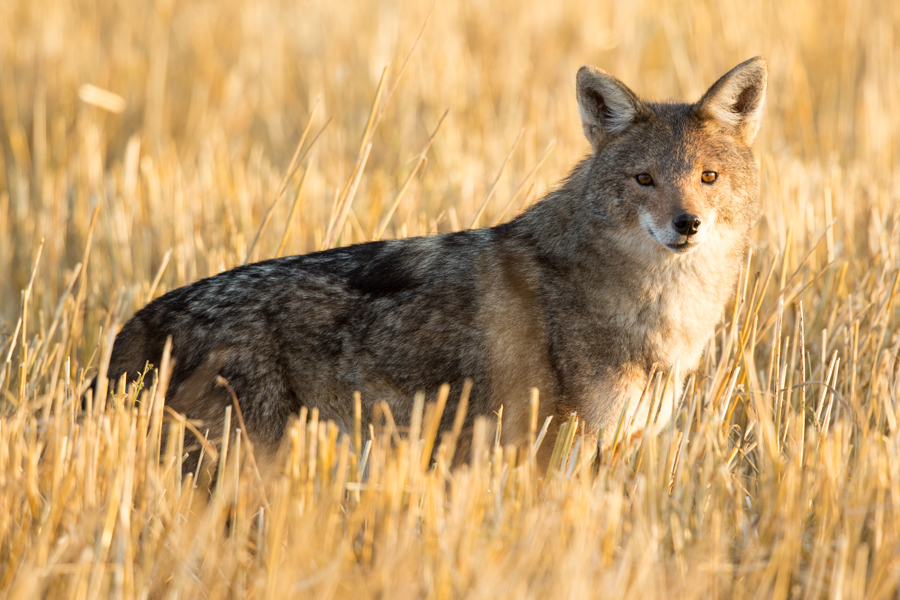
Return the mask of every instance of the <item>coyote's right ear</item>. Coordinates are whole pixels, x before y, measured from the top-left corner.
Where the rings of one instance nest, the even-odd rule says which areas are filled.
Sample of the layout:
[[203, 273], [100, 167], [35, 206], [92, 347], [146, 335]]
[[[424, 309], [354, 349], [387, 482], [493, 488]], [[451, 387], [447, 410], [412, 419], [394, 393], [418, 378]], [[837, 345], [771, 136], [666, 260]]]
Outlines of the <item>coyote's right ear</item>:
[[758, 133], [767, 88], [767, 63], [760, 57], [756, 57], [740, 64], [724, 75], [708, 90], [694, 108], [701, 117], [717, 120], [724, 128], [750, 146]]
[[640, 118], [645, 111], [643, 103], [630, 89], [617, 79], [600, 69], [590, 65], [579, 68], [576, 79], [576, 90], [579, 109], [585, 134], [596, 152], [610, 136], [624, 131], [629, 125]]

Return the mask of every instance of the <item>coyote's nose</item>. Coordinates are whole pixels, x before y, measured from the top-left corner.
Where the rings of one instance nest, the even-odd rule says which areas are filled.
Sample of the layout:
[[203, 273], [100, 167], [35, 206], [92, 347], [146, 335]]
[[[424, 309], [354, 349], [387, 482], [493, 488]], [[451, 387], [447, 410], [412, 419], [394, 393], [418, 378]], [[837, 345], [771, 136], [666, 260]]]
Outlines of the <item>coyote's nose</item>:
[[701, 224], [699, 217], [695, 215], [687, 213], [683, 213], [675, 218], [672, 223], [674, 228], [679, 235], [691, 236], [695, 234], [699, 231]]

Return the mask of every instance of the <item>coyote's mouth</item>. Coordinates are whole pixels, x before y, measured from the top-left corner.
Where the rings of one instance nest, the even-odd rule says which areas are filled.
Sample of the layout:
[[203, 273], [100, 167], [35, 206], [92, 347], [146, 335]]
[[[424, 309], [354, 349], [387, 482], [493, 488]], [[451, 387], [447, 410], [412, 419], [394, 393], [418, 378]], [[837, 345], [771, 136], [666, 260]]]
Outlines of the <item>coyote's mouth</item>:
[[676, 243], [666, 244], [665, 247], [671, 251], [680, 254], [691, 252], [696, 249], [699, 244], [697, 243], [691, 243], [690, 241], [686, 241], [682, 243]]
[[695, 251], [701, 243], [700, 235], [681, 235], [670, 228], [660, 228], [656, 226], [651, 216], [646, 212], [640, 215], [640, 222], [642, 227], [653, 242], [665, 249], [676, 254], [686, 254]]
[[685, 236], [680, 236], [681, 239], [677, 242], [662, 242], [659, 237], [653, 229], [649, 227], [645, 227], [645, 229], [652, 240], [661, 247], [676, 254], [685, 254], [695, 251], [699, 245], [699, 242], [693, 241]]

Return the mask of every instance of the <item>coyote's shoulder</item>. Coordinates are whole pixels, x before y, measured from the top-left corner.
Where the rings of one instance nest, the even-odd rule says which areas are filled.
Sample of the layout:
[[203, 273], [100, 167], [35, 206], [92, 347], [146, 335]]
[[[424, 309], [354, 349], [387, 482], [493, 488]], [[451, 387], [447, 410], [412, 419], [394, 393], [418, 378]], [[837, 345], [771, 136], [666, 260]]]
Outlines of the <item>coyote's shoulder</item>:
[[[733, 290], [759, 209], [757, 167], [750, 149], [758, 128], [766, 84], [765, 62], [754, 58], [729, 71], [696, 104], [646, 103], [613, 77], [593, 67], [582, 67], [577, 76], [577, 94], [584, 130], [593, 150], [555, 191], [515, 220], [497, 227], [427, 237], [369, 243], [244, 266], [175, 290], [148, 304], [124, 326], [115, 343], [108, 375], [138, 374], [147, 360], [157, 365], [168, 336], [175, 361], [166, 400], [172, 407], [215, 428], [231, 395], [216, 384], [217, 375], [225, 378], [238, 396], [246, 424], [259, 447], [275, 448], [291, 415], [308, 406], [348, 430], [352, 427], [352, 393], [360, 390], [366, 418], [376, 403], [386, 401], [399, 421], [409, 414], [417, 390], [433, 395], [443, 382], [452, 386], [443, 426], [449, 426], [455, 413], [453, 403], [466, 379], [473, 380], [467, 424], [477, 415], [492, 415], [502, 406], [504, 441], [521, 442], [527, 431], [529, 388], [540, 389], [542, 415], [563, 419], [576, 410], [592, 431], [615, 424], [622, 412], [643, 426], [648, 408], [636, 406], [651, 369], [674, 370], [674, 391], [680, 391], [686, 372], [695, 368]], [[658, 413], [664, 421], [673, 407], [667, 405]]]

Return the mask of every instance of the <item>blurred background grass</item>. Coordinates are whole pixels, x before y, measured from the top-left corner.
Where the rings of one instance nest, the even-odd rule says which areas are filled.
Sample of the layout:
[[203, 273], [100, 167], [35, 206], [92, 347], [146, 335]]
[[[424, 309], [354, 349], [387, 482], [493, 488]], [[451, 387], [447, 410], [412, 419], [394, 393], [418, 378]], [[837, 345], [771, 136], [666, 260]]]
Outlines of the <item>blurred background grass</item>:
[[[896, 593], [898, 539], [891, 502], [900, 498], [896, 438], [900, 312], [895, 301], [900, 267], [900, 76], [900, 2], [814, 1], [443, 2], [423, 2], [209, 0], [138, 2], [107, 0], [1, 0], [0, 7], [0, 393], [2, 444], [0, 451], [0, 591], [140, 594], [142, 589], [219, 596], [272, 592], [350, 594], [530, 596], [555, 591], [576, 596], [639, 594], [802, 596]], [[298, 546], [279, 558], [250, 527], [228, 529], [228, 510], [191, 510], [172, 474], [141, 453], [133, 431], [123, 447], [102, 431], [128, 431], [128, 414], [75, 431], [74, 416], [54, 421], [58, 406], [73, 411], [72, 393], [85, 373], [97, 368], [103, 337], [153, 296], [244, 262], [307, 124], [309, 159], [292, 175], [250, 257], [253, 261], [289, 254], [321, 249], [366, 140], [372, 144], [345, 220], [336, 226], [333, 243], [346, 244], [371, 239], [447, 109], [425, 163], [387, 223], [386, 238], [468, 228], [494, 185], [479, 224], [508, 218], [550, 189], [587, 151], [574, 98], [574, 74], [588, 62], [613, 73], [645, 98], [694, 100], [731, 66], [760, 54], [770, 65], [767, 107], [756, 149], [763, 175], [763, 217], [755, 230], [756, 250], [739, 303], [700, 367], [696, 406], [679, 420], [692, 470], [666, 490], [675, 438], [662, 439], [656, 464], [640, 450], [620, 456], [595, 488], [583, 478], [544, 489], [526, 472], [513, 492], [499, 491], [490, 470], [516, 466], [506, 454], [445, 490], [447, 473], [404, 475], [407, 448], [384, 448], [372, 478], [369, 500], [346, 504], [316, 488], [285, 484], [269, 495], [308, 507], [294, 516], [293, 544], [322, 543], [322, 558]], [[134, 520], [123, 524], [121, 463], [146, 472], [148, 496]], [[786, 380], [803, 390], [776, 398], [769, 413], [749, 400]], [[331, 478], [337, 458], [317, 459], [315, 444], [294, 457], [312, 455], [311, 482]], [[106, 531], [125, 531], [117, 555], [102, 554]], [[66, 466], [100, 480], [96, 492], [80, 479], [65, 480]], [[382, 559], [352, 554], [357, 533]], [[374, 132], [362, 139], [383, 76]], [[727, 341], [735, 331], [749, 345], [746, 353]], [[797, 358], [802, 301], [806, 337]], [[391, 580], [391, 569], [403, 567], [410, 577]], [[172, 513], [185, 531], [170, 533]], [[71, 498], [57, 494], [67, 480]]]

